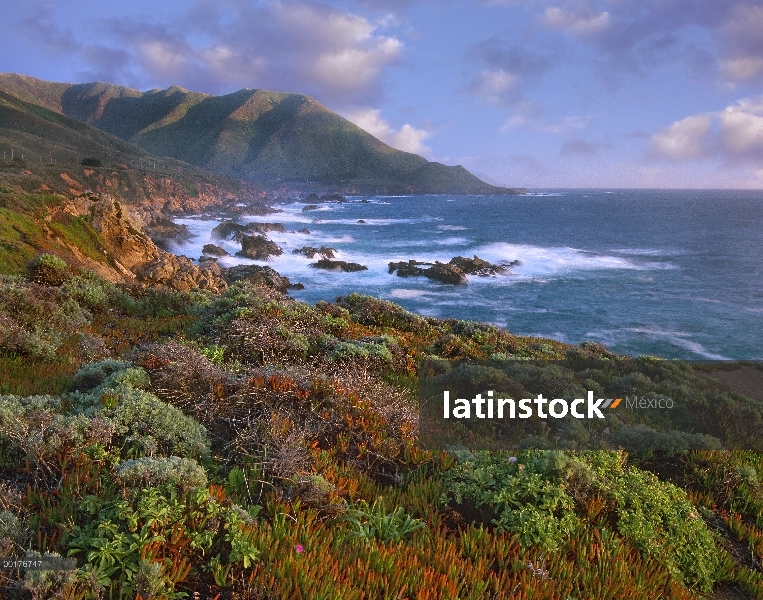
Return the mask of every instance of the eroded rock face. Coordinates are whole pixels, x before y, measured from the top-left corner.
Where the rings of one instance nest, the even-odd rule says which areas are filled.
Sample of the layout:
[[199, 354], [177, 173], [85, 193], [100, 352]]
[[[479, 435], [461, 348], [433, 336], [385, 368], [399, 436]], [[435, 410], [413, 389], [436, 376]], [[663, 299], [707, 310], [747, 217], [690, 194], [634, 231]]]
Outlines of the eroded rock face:
[[271, 256], [278, 256], [284, 253], [282, 249], [274, 242], [262, 235], [249, 236], [244, 234], [241, 239], [242, 249], [235, 255], [256, 260], [267, 260]]
[[311, 267], [320, 269], [350, 272], [355, 272], [369, 269], [368, 267], [357, 263], [342, 261], [341, 260], [337, 261], [326, 259], [324, 258], [315, 263], [311, 263]]
[[131, 218], [127, 209], [108, 195], [103, 194], [97, 201], [91, 203], [89, 207], [90, 217], [90, 224], [101, 236], [117, 262], [126, 269], [131, 270], [144, 263], [158, 258], [160, 252], [152, 240], [138, 228]]
[[233, 283], [240, 280], [246, 280], [256, 285], [260, 285], [276, 289], [284, 293], [289, 289], [303, 289], [303, 284], [291, 284], [288, 277], [282, 276], [276, 271], [270, 267], [266, 266], [250, 265], [239, 265], [222, 270], [222, 275], [229, 284]]
[[[414, 260], [395, 262], [389, 262], [389, 274], [396, 272], [399, 277], [422, 276], [447, 284], [462, 285], [467, 283], [466, 275], [463, 270], [456, 266], [438, 261], [431, 263], [420, 262]], [[429, 268], [423, 268], [419, 265], [424, 265]]]
[[227, 283], [223, 277], [221, 269], [215, 261], [206, 261], [196, 266], [192, 260], [184, 256], [178, 256], [161, 251], [158, 257], [139, 266], [134, 270], [139, 281], [152, 285], [161, 285], [180, 291], [189, 291], [195, 289], [205, 289], [216, 293], [220, 293], [227, 289]]

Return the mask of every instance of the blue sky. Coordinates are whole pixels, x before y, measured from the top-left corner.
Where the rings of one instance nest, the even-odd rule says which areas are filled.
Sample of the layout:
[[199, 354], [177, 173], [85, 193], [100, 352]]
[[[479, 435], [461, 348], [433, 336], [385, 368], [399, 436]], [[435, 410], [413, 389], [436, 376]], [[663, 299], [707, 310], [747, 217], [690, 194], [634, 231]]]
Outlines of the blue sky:
[[144, 90], [175, 85], [212, 94], [228, 93], [244, 87], [306, 93], [394, 146], [449, 164], [460, 164], [493, 183], [532, 187], [656, 187], [763, 188], [763, 2], [747, 0], [383, 0], [306, 1], [204, 0], [181, 2], [91, 0], [31, 1], [4, 5], [0, 33], [0, 70], [67, 82], [108, 81]]

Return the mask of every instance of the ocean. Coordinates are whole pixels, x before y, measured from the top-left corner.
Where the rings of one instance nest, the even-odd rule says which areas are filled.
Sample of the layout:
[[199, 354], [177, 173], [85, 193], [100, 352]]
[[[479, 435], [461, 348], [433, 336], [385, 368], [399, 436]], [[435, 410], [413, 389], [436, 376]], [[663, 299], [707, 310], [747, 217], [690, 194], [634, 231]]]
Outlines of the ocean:
[[[283, 213], [241, 218], [240, 222], [283, 222], [288, 232], [267, 234], [284, 249], [284, 254], [265, 263], [230, 256], [220, 260], [221, 267], [240, 263], [268, 265], [306, 288], [289, 294], [310, 304], [356, 291], [395, 302], [418, 314], [443, 318], [470, 319], [494, 324], [515, 334], [552, 338], [568, 343], [599, 342], [617, 353], [687, 359], [763, 360], [763, 191], [695, 190], [547, 190], [513, 196], [453, 196], [445, 195], [348, 197], [348, 203], [321, 203], [318, 210], [303, 212], [304, 203], [277, 204]], [[403, 278], [388, 273], [389, 261], [448, 261], [455, 256], [476, 256], [494, 263], [521, 261], [509, 274], [491, 277], [470, 276], [467, 286], [444, 285], [424, 278]], [[365, 264], [369, 270], [350, 273], [317, 270], [308, 265], [316, 260], [291, 253], [294, 248], [325, 245], [337, 249], [337, 259]], [[213, 227], [221, 221], [212, 214], [176, 219], [196, 236], [171, 250], [198, 259]], [[241, 246], [233, 241], [215, 242], [234, 254]], [[296, 233], [306, 227], [311, 233]]]

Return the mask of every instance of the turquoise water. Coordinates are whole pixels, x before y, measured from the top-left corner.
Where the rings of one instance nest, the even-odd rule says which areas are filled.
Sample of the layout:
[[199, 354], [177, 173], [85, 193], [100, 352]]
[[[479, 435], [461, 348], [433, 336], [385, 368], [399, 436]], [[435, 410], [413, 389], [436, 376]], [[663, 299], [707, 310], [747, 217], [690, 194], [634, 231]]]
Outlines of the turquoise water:
[[[473, 196], [413, 196], [353, 198], [347, 204], [323, 204], [318, 211], [302, 212], [303, 204], [280, 204], [281, 214], [241, 219], [247, 221], [283, 222], [289, 232], [269, 234], [286, 253], [266, 263], [296, 282], [303, 282], [305, 290], [291, 292], [293, 297], [312, 303], [356, 291], [395, 301], [408, 309], [429, 316], [480, 320], [494, 324], [517, 334], [543, 336], [571, 343], [593, 340], [627, 355], [649, 354], [682, 359], [763, 359], [763, 191], [562, 190], [507, 197]], [[448, 286], [420, 278], [403, 278], [388, 274], [387, 262], [400, 260], [447, 261], [457, 256], [476, 255], [492, 262], [521, 260], [511, 275], [483, 278], [471, 277], [467, 286]], [[357, 273], [336, 273], [311, 269], [309, 260], [290, 252], [305, 245], [335, 247], [340, 259], [367, 264], [370, 270]], [[197, 259], [217, 220], [209, 217], [178, 219], [198, 236], [174, 250]], [[220, 262], [225, 266], [255, 261], [227, 258]], [[233, 253], [240, 248], [234, 241], [221, 244]], [[295, 233], [305, 226], [311, 234]]]

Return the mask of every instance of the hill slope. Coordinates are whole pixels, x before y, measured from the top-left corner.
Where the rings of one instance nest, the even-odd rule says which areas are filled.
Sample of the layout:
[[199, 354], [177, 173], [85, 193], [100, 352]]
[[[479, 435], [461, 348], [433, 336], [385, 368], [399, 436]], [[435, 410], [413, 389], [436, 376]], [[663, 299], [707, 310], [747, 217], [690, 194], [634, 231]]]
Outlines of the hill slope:
[[222, 96], [212, 96], [175, 87], [145, 92], [103, 83], [69, 85], [49, 82], [14, 74], [0, 74], [0, 89], [103, 130], [157, 155], [173, 157], [223, 175], [276, 185], [326, 184], [347, 192], [443, 193], [512, 193], [509, 189], [486, 184], [461, 167], [452, 167], [430, 162], [420, 156], [394, 149], [306, 95], [246, 89]]

